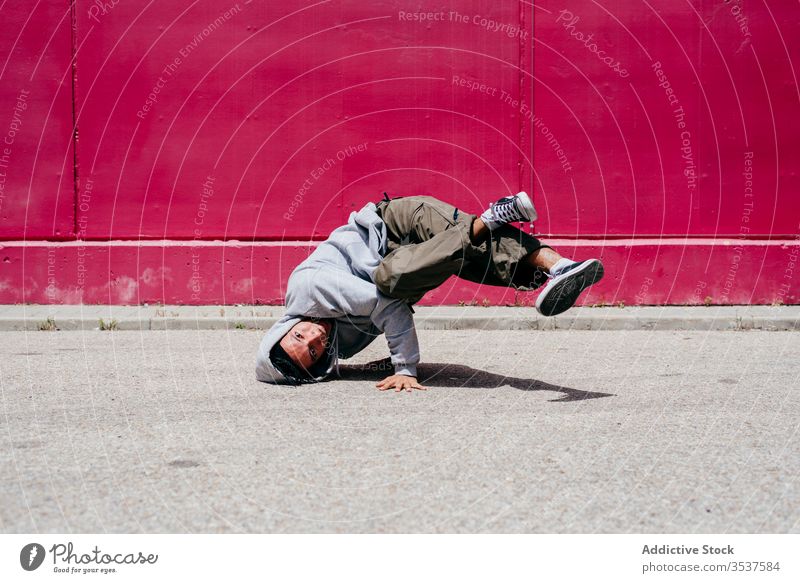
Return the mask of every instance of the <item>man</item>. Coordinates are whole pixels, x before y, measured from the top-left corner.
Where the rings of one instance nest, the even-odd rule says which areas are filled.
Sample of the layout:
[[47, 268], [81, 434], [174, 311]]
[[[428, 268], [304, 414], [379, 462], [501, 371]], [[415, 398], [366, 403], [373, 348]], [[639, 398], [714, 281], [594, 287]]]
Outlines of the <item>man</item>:
[[395, 373], [377, 384], [378, 389], [412, 390], [425, 388], [417, 382], [416, 367], [420, 359], [412, 307], [422, 296], [454, 275], [478, 283], [510, 287], [527, 292], [548, 283], [535, 302], [538, 312], [550, 317], [571, 308], [582, 291], [602, 278], [604, 268], [598, 259], [575, 262], [563, 257], [534, 237], [508, 224], [517, 221], [533, 221], [538, 217], [529, 196], [523, 192], [496, 201], [478, 217], [429, 196], [415, 196], [370, 203], [350, 215], [348, 223], [336, 229], [290, 276], [287, 286], [285, 315], [265, 334], [258, 351], [256, 373], [259, 381], [286, 384], [297, 384], [322, 381], [337, 372], [339, 359], [346, 359], [361, 351], [383, 332], [386, 337]]

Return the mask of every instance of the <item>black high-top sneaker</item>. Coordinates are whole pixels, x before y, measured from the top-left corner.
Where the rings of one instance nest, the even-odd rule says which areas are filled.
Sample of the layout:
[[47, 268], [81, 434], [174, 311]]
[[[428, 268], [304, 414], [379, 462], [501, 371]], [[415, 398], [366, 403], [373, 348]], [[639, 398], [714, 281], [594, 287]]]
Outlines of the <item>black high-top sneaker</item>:
[[582, 291], [602, 279], [604, 272], [603, 264], [597, 259], [590, 259], [575, 263], [565, 267], [550, 280], [538, 297], [535, 306], [540, 313], [545, 316], [552, 316], [562, 313], [574, 305]]
[[480, 217], [491, 231], [504, 224], [520, 221], [529, 222], [535, 221], [538, 216], [533, 204], [526, 192], [519, 192], [518, 194], [502, 198], [491, 205]]

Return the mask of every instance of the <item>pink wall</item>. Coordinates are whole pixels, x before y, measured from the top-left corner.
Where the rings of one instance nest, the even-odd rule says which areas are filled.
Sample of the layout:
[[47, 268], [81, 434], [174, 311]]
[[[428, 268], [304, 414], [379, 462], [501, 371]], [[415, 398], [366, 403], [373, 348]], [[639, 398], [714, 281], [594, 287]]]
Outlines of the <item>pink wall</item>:
[[[435, 194], [475, 213], [499, 195], [523, 189], [533, 193], [540, 216], [535, 232], [568, 255], [602, 257], [608, 277], [585, 297], [585, 303], [798, 303], [800, 93], [793, 64], [800, 63], [800, 6], [774, 1], [586, 1], [411, 3], [396, 1], [217, 1], [140, 3], [80, 1], [40, 2], [34, 12], [6, 4], [0, 12], [9, 25], [0, 41], [1, 136], [14, 132], [11, 145], [0, 144], [0, 303], [280, 303], [290, 269], [353, 210], [386, 191], [397, 195]], [[426, 297], [428, 303], [528, 303], [532, 296], [454, 281]]]

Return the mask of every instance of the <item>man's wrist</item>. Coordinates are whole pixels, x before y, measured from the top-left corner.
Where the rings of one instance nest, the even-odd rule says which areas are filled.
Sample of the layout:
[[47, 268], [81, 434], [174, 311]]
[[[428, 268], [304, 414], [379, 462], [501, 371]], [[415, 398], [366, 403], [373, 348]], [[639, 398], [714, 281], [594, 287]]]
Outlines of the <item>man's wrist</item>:
[[417, 374], [417, 370], [416, 365], [402, 364], [404, 365], [395, 365], [395, 374], [400, 375], [408, 376], [416, 378]]

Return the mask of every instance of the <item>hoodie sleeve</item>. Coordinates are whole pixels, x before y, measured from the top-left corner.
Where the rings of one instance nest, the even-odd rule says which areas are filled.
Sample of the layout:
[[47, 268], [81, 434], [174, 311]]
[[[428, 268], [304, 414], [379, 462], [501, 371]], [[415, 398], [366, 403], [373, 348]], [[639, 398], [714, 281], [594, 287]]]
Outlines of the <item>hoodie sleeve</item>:
[[380, 293], [377, 289], [378, 301], [375, 309], [371, 316], [373, 323], [385, 333], [396, 374], [417, 377], [417, 365], [420, 360], [419, 346], [413, 316], [410, 308], [406, 302], [390, 298]]
[[378, 330], [385, 333], [396, 374], [416, 376], [416, 367], [420, 359], [418, 341], [411, 310], [406, 302], [383, 295], [371, 281], [367, 281], [343, 270], [331, 268], [327, 269], [306, 269], [297, 271], [290, 277], [286, 298], [287, 314], [323, 318], [343, 318], [349, 315], [369, 317]]
[[349, 316], [369, 316], [374, 308], [377, 289], [375, 285], [341, 269], [331, 268], [304, 269], [296, 271], [292, 274], [287, 285], [286, 302], [287, 314], [309, 317], [328, 318], [339, 318]]

